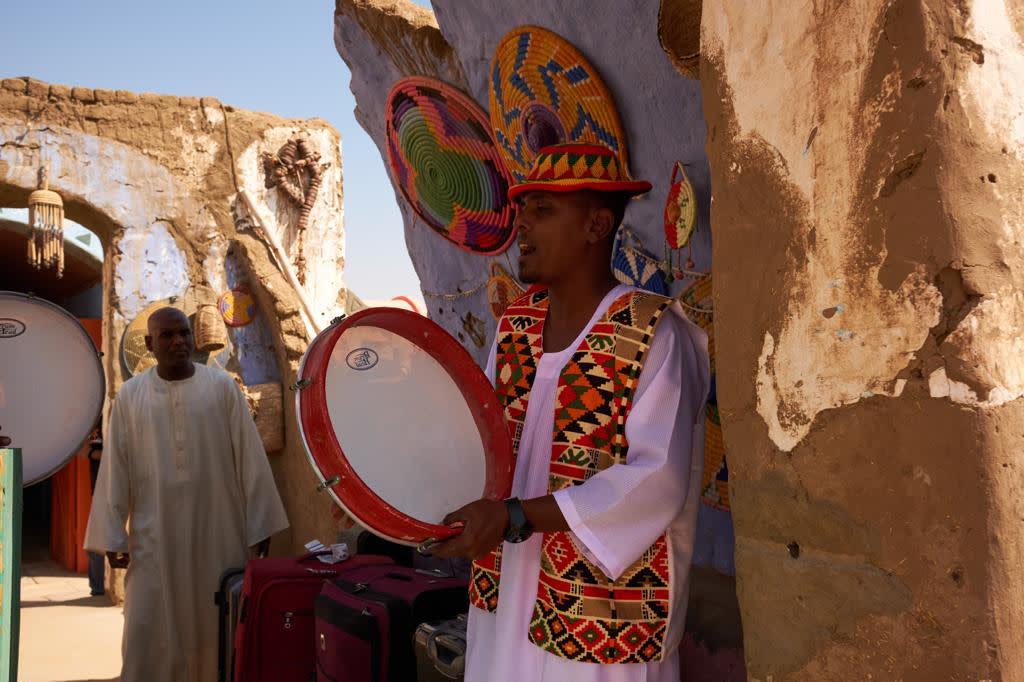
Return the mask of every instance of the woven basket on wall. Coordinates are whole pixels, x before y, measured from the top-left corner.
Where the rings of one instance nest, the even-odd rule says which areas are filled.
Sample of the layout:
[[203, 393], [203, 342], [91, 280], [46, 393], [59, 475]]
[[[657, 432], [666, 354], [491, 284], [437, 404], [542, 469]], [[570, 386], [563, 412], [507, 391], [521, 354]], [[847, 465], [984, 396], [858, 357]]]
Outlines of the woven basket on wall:
[[227, 344], [227, 332], [219, 311], [215, 304], [203, 304], [198, 309], [195, 319], [195, 333], [196, 351], [206, 353], [212, 353], [222, 350]]

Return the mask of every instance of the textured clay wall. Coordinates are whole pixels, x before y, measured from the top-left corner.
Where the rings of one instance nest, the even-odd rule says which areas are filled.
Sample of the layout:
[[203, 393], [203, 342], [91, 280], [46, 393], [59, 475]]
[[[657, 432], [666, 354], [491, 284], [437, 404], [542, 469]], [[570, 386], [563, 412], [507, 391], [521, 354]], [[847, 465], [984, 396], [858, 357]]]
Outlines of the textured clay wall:
[[121, 362], [121, 341], [126, 325], [150, 303], [176, 295], [188, 313], [239, 283], [249, 284], [259, 303], [255, 324], [231, 332], [234, 350], [223, 364], [242, 378], [280, 381], [286, 389], [282, 422], [285, 446], [270, 457], [293, 529], [274, 542], [277, 552], [294, 551], [313, 536], [329, 542], [338, 530], [328, 499], [313, 494], [316, 483], [296, 430], [292, 397], [287, 390], [309, 338], [295, 292], [272, 261], [267, 246], [251, 229], [252, 220], [239, 198], [240, 190], [250, 195], [262, 225], [281, 240], [292, 264], [298, 257], [298, 211], [275, 189], [266, 189], [259, 153], [276, 153], [288, 138], [306, 138], [325, 166], [320, 191], [310, 213], [305, 244], [305, 288], [321, 324], [342, 311], [344, 301], [340, 139], [335, 131], [323, 121], [291, 121], [260, 113], [237, 110], [214, 99], [166, 96], [53, 85], [18, 77], [0, 82], [0, 206], [25, 206], [41, 164], [50, 165], [50, 186], [64, 198], [67, 217], [95, 231], [104, 242], [105, 369], [110, 398], [128, 376]]
[[1024, 149], [1024, 7], [1019, 2], [864, 0], [844, 3], [767, 2], [754, 14], [744, 2], [704, 3], [700, 69], [712, 172], [714, 253], [715, 290], [719, 393], [730, 460], [739, 586], [749, 673], [754, 680], [1024, 680], [1024, 586], [1022, 560], [1024, 387], [1022, 268]]

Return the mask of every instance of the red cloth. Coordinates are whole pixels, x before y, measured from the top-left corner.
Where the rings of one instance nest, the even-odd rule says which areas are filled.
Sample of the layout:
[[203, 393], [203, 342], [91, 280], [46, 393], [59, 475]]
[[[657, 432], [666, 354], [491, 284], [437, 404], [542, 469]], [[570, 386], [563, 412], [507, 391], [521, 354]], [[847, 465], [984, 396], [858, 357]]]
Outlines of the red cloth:
[[[82, 548], [91, 505], [91, 488], [90, 465], [87, 457], [75, 456], [51, 478], [51, 519], [50, 540], [51, 556], [59, 564], [68, 570], [83, 574], [87, 572], [88, 560], [86, 552]], [[101, 347], [102, 321], [98, 319], [80, 319], [79, 321], [90, 335], [97, 348]]]

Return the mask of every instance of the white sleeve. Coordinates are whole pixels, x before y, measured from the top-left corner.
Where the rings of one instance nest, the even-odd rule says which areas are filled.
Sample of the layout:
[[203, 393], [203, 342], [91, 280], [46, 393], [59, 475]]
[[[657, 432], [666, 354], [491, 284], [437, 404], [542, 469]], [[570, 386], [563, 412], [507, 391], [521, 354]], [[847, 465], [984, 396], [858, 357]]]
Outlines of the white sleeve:
[[130, 458], [138, 453], [128, 453], [127, 436], [131, 425], [127, 421], [125, 411], [129, 398], [123, 391], [115, 400], [104, 438], [99, 470], [83, 545], [89, 551], [100, 553], [109, 552], [127, 553], [129, 549], [127, 525], [131, 511]]
[[490, 349], [487, 362], [485, 366], [485, 375], [494, 387], [495, 381], [496, 353], [499, 335], [496, 331], [495, 336]]
[[556, 492], [554, 496], [569, 526], [577, 544], [586, 556], [611, 579], [616, 579], [649, 548], [679, 514], [685, 504], [689, 488], [694, 432], [703, 411], [709, 384], [709, 374], [706, 337], [700, 329], [669, 310], [657, 329], [639, 378], [631, 410], [624, 426], [629, 445], [626, 463], [613, 465], [582, 484]]

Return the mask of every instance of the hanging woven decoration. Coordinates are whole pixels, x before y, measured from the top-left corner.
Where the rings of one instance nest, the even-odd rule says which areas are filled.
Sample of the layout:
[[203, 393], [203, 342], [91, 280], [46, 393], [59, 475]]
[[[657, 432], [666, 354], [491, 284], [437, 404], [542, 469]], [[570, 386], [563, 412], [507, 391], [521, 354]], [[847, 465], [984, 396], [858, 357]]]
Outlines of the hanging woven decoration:
[[661, 263], [643, 249], [639, 241], [630, 228], [622, 224], [615, 238], [612, 263], [614, 275], [620, 282], [641, 288], [662, 295], [668, 295], [668, 287]]
[[669, 192], [664, 215], [666, 238], [671, 249], [680, 249], [687, 245], [697, 221], [697, 204], [694, 190], [686, 174], [683, 164], [677, 161], [674, 165]]
[[417, 215], [435, 231], [461, 248], [478, 254], [498, 254], [509, 246], [514, 236], [512, 205], [507, 196], [511, 179], [489, 133], [486, 114], [472, 99], [456, 89], [440, 81], [422, 77], [409, 77], [396, 82], [388, 97], [386, 124], [389, 159], [395, 182]]
[[717, 404], [707, 404], [706, 409], [704, 463], [701, 491], [702, 502], [706, 505], [726, 511], [730, 510], [728, 486], [728, 468], [719, 412]]
[[628, 171], [626, 141], [614, 99], [595, 69], [575, 47], [557, 34], [535, 26], [525, 26], [513, 30], [502, 39], [493, 57], [490, 96], [490, 119], [496, 142], [512, 175], [520, 182], [526, 177], [538, 152], [544, 147], [565, 142], [604, 145], [616, 152], [623, 170]]
[[218, 308], [225, 324], [231, 327], [242, 327], [248, 325], [254, 320], [256, 313], [256, 301], [245, 287], [237, 287], [224, 293], [218, 301]]
[[304, 257], [305, 234], [310, 213], [315, 203], [324, 172], [329, 164], [320, 164], [320, 155], [311, 148], [307, 140], [299, 138], [289, 140], [274, 154], [263, 152], [261, 158], [265, 176], [265, 187], [269, 189], [277, 187], [299, 211], [299, 218], [296, 225], [297, 237], [295, 264], [297, 278], [300, 284], [305, 285], [306, 261]]
[[56, 268], [58, 278], [62, 278], [64, 267], [64, 243], [63, 227], [64, 213], [63, 202], [59, 194], [49, 189], [48, 170], [45, 166], [39, 170], [39, 188], [30, 194], [28, 204], [30, 232], [27, 249], [27, 259], [29, 264], [37, 270], [44, 268]]
[[509, 305], [525, 293], [525, 289], [498, 263], [492, 261], [490, 269], [490, 276], [487, 283], [488, 300], [491, 312], [495, 320], [499, 320]]
[[195, 316], [194, 331], [195, 347], [197, 352], [204, 353], [214, 353], [223, 350], [228, 344], [227, 332], [217, 305], [207, 303], [199, 306]]
[[678, 299], [688, 318], [700, 327], [707, 334], [711, 373], [715, 375], [715, 354], [713, 316], [712, 281], [711, 274], [707, 275], [693, 282], [679, 295]]

